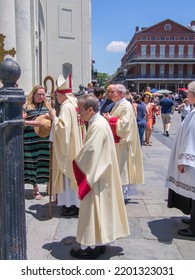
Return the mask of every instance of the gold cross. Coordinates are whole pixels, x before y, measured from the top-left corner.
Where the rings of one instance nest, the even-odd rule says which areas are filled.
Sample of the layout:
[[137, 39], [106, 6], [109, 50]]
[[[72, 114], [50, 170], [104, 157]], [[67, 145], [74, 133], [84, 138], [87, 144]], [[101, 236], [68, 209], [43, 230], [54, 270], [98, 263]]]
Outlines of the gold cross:
[[16, 53], [16, 51], [13, 47], [11, 50], [5, 50], [4, 47], [4, 40], [6, 37], [5, 35], [1, 34], [0, 35], [0, 62], [1, 62], [3, 61], [5, 56], [8, 55], [12, 55], [10, 56], [14, 57]]

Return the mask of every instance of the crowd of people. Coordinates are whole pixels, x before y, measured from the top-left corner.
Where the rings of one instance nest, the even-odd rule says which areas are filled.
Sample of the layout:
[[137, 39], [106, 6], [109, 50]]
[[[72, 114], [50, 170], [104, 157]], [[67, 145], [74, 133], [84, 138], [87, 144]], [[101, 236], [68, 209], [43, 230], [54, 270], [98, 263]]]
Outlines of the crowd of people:
[[[130, 233], [125, 206], [132, 193], [136, 193], [136, 185], [144, 183], [144, 175], [142, 153], [142, 145], [151, 146], [151, 136], [156, 117], [162, 118], [163, 134], [168, 137], [174, 106], [172, 99], [166, 95], [157, 101], [151, 92], [149, 87], [141, 94], [131, 94], [123, 84], [110, 84], [105, 88], [94, 87], [92, 83], [85, 87], [80, 85], [78, 94], [73, 94], [72, 89], [73, 83], [71, 73], [66, 76], [60, 75], [57, 80], [56, 98], [60, 107], [58, 114], [47, 100], [44, 87], [37, 85], [27, 97], [23, 108], [24, 128], [24, 182], [33, 186], [32, 194], [34, 199], [42, 199], [39, 189], [38, 184], [46, 184], [46, 190], [60, 208], [61, 216], [74, 216], [78, 217], [76, 241], [81, 245], [77, 248], [72, 248], [70, 254], [76, 258], [85, 259], [95, 259], [106, 251], [106, 245], [121, 237], [127, 237]], [[194, 134], [194, 126], [193, 122], [195, 97], [195, 81], [189, 85], [189, 97], [181, 104], [183, 129], [180, 134], [182, 144], [175, 143], [176, 149], [172, 151], [169, 172], [167, 178], [167, 185], [169, 189], [169, 198], [168, 207], [177, 207], [187, 214], [191, 214], [190, 229], [182, 235], [195, 236], [195, 210], [193, 177], [195, 172], [194, 165], [195, 151], [192, 138]], [[183, 133], [185, 129], [186, 139], [184, 144]], [[179, 188], [177, 183], [181, 181], [183, 187]]]

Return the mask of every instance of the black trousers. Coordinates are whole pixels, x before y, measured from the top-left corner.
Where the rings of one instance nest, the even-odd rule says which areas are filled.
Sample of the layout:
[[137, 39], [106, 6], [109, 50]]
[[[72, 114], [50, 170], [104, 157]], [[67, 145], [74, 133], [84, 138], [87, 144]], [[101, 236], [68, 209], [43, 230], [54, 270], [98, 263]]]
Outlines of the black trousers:
[[191, 230], [195, 233], [195, 200], [191, 200], [191, 213], [190, 226]]
[[193, 232], [195, 232], [195, 200], [190, 199], [180, 195], [174, 192], [173, 190], [169, 189], [168, 194], [168, 205], [166, 205], [170, 208], [176, 208], [180, 210], [186, 215], [191, 215], [190, 223], [190, 227]]

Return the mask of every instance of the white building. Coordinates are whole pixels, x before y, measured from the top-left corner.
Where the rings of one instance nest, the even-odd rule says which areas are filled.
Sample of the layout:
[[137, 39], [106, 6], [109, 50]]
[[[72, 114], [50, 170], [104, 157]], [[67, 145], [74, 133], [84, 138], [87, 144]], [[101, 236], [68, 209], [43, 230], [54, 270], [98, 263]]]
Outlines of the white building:
[[91, 80], [91, 0], [0, 0], [1, 13], [0, 20], [0, 33], [6, 36], [4, 43], [4, 49], [8, 50], [14, 47], [16, 51], [16, 55], [13, 59], [21, 66], [21, 76], [19, 80], [19, 87], [24, 89], [25, 92], [30, 92], [33, 86], [37, 84], [43, 84], [45, 76], [50, 75], [56, 80], [63, 71], [63, 65], [68, 62], [72, 64], [73, 72], [73, 92], [77, 92], [80, 83], [86, 85]]

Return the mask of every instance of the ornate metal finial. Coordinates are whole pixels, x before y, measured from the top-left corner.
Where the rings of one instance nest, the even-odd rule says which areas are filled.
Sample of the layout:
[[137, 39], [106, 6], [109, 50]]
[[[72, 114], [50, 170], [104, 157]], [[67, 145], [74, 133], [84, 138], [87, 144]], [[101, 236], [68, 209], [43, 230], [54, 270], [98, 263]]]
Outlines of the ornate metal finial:
[[8, 55], [12, 55], [10, 56], [14, 57], [16, 53], [16, 50], [13, 48], [9, 50], [5, 50], [4, 47], [4, 40], [6, 37], [5, 35], [1, 34], [0, 35], [0, 62], [1, 62], [3, 61], [5, 56]]
[[19, 65], [14, 61], [10, 58], [6, 58], [3, 62], [0, 63], [0, 81], [1, 79], [4, 86], [5, 87], [14, 87], [21, 74], [21, 69]]

